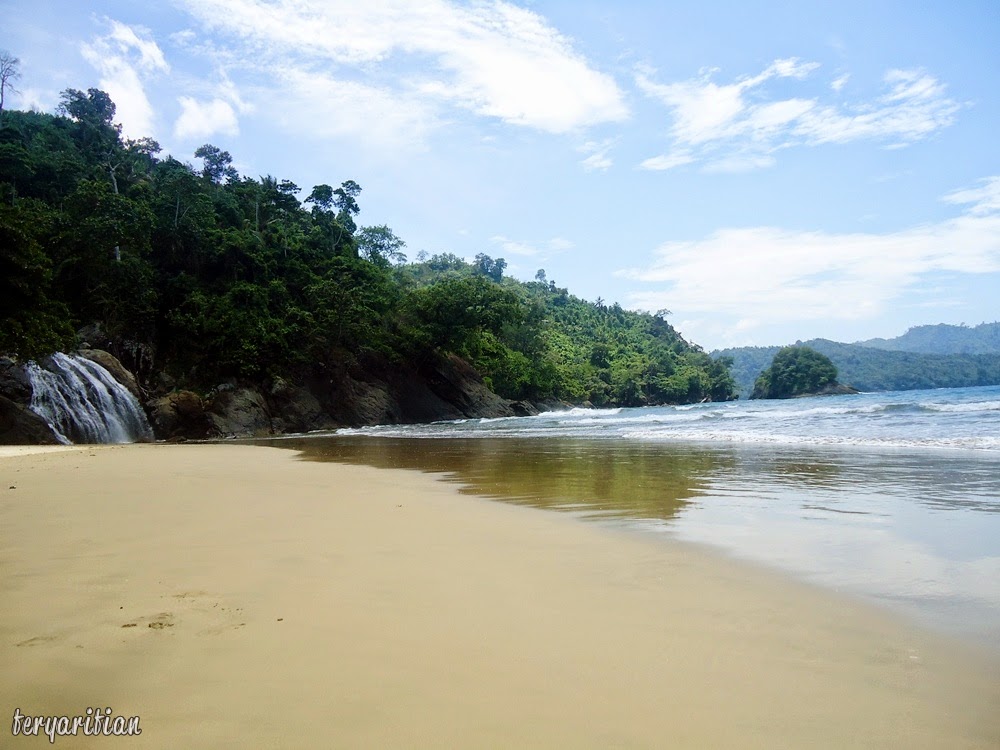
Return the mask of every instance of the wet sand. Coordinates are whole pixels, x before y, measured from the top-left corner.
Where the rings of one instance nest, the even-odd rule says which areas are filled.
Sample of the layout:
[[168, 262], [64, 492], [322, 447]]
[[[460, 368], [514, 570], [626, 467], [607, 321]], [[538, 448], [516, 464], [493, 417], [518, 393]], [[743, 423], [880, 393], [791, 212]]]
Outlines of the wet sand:
[[87, 707], [110, 706], [115, 714], [142, 718], [139, 738], [55, 737], [65, 747], [233, 748], [366, 747], [997, 748], [1000, 744], [1000, 667], [995, 660], [843, 597], [690, 546], [582, 523], [572, 517], [463, 495], [453, 486], [417, 472], [302, 461], [290, 451], [239, 445], [144, 445], [0, 456], [0, 728], [1, 746], [48, 745], [48, 737], [10, 737], [11, 715], [81, 715]]

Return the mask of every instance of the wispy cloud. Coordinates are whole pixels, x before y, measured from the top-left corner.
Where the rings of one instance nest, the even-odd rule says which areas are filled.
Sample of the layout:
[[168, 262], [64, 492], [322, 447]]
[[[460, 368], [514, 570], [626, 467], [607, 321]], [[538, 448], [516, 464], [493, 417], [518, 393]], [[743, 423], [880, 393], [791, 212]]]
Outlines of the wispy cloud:
[[218, 133], [229, 135], [237, 135], [239, 131], [238, 118], [233, 106], [224, 100], [216, 98], [206, 102], [199, 101], [187, 96], [183, 96], [178, 99], [182, 111], [174, 126], [174, 134], [180, 138], [205, 138]]
[[[352, 92], [366, 96], [350, 103], [364, 108], [366, 100], [400, 101], [408, 113], [380, 123], [368, 122], [387, 137], [392, 126], [407, 127], [417, 120], [425, 127], [446, 121], [451, 108], [546, 132], [563, 133], [599, 123], [623, 120], [629, 115], [621, 92], [612, 77], [593, 68], [569, 41], [535, 12], [498, 0], [468, 5], [442, 0], [420, 3], [391, 0], [352, 3], [345, 0], [301, 0], [271, 4], [260, 0], [181, 0], [183, 6], [207, 29], [226, 33], [231, 45], [224, 55], [251, 67], [277, 90], [288, 77], [299, 84], [314, 81], [319, 89], [309, 93], [315, 101], [325, 93]], [[304, 126], [313, 120], [323, 134], [328, 124], [299, 111]], [[397, 135], [389, 139], [397, 143], [408, 140]]]
[[574, 243], [562, 237], [555, 237], [543, 242], [520, 241], [511, 239], [502, 235], [497, 235], [490, 238], [493, 243], [499, 247], [505, 254], [518, 256], [531, 257], [541, 256], [545, 257], [568, 250], [574, 247]]
[[[917, 70], [891, 70], [884, 75], [885, 93], [875, 100], [844, 104], [822, 102], [818, 97], [771, 98], [768, 83], [780, 78], [804, 81], [820, 66], [794, 58], [777, 60], [757, 75], [741, 77], [730, 83], [720, 85], [711, 79], [717, 70], [707, 71], [694, 80], [665, 84], [654, 81], [655, 72], [643, 67], [636, 71], [637, 88], [666, 105], [672, 117], [668, 152], [647, 159], [639, 165], [645, 169], [666, 169], [695, 162], [707, 162], [709, 170], [728, 171], [772, 165], [774, 152], [795, 145], [811, 146], [865, 140], [881, 141], [889, 147], [906, 146], [952, 124], [960, 105], [946, 96], [944, 85], [928, 73]], [[832, 91], [840, 93], [849, 78], [845, 73], [831, 84]]]
[[944, 200], [967, 208], [955, 218], [883, 234], [792, 231], [773, 227], [722, 229], [699, 241], [666, 243], [656, 250], [649, 268], [620, 270], [617, 275], [658, 286], [655, 290], [634, 292], [629, 298], [631, 305], [652, 310], [666, 307], [686, 315], [709, 314], [727, 316], [733, 328], [740, 320], [762, 325], [805, 320], [856, 320], [876, 317], [904, 292], [914, 290], [933, 273], [983, 274], [1000, 271], [1000, 177], [989, 177], [976, 187], [947, 194]]
[[586, 171], [605, 171], [612, 167], [614, 163], [610, 154], [611, 150], [616, 143], [618, 139], [607, 139], [600, 141], [588, 141], [581, 145], [577, 150], [587, 156], [580, 163]]
[[116, 105], [116, 119], [121, 125], [125, 134], [134, 137], [148, 136], [154, 133], [154, 112], [145, 91], [146, 81], [157, 74], [169, 72], [169, 67], [162, 52], [148, 30], [138, 27], [131, 27], [111, 19], [109, 32], [81, 45], [81, 54], [100, 73], [99, 86], [109, 94]]

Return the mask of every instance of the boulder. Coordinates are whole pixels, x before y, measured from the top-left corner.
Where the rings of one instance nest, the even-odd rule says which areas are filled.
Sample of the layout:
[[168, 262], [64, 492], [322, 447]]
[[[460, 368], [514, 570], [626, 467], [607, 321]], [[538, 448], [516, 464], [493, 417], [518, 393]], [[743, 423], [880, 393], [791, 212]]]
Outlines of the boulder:
[[21, 405], [4, 396], [0, 395], [0, 444], [7, 445], [43, 445], [56, 444], [60, 442], [43, 418]]
[[425, 367], [421, 372], [430, 390], [444, 402], [460, 412], [459, 416], [474, 418], [490, 418], [514, 416], [515, 413], [509, 402], [491, 391], [486, 385], [479, 373], [468, 362], [453, 354], [449, 354], [430, 366]]
[[268, 408], [264, 398], [258, 390], [246, 386], [218, 391], [210, 400], [207, 410], [207, 417], [215, 433], [221, 436], [266, 436], [274, 433]]
[[151, 422], [155, 435], [161, 439], [195, 438], [200, 439], [209, 436], [211, 425], [205, 411], [204, 403], [199, 395], [189, 390], [174, 391], [147, 404]]
[[331, 429], [336, 425], [324, 411], [317, 397], [305, 387], [294, 385], [283, 379], [277, 378], [269, 390], [267, 402], [271, 416], [272, 429], [275, 433], [294, 432], [304, 432], [321, 429]]
[[80, 349], [76, 354], [100, 365], [110, 373], [113, 378], [127, 389], [137, 398], [142, 398], [136, 379], [132, 373], [124, 367], [118, 359], [108, 352], [100, 349]]
[[30, 401], [32, 394], [32, 387], [23, 365], [9, 357], [0, 357], [0, 395], [5, 397], [17, 403], [27, 405]]

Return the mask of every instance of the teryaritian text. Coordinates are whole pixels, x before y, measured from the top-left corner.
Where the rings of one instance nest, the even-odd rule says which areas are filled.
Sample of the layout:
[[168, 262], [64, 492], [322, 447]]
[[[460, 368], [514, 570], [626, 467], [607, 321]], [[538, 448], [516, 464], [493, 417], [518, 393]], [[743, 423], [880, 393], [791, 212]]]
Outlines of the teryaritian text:
[[112, 716], [112, 710], [109, 706], [103, 709], [88, 707], [84, 715], [70, 716], [30, 716], [22, 714], [19, 708], [15, 708], [12, 725], [12, 735], [35, 736], [43, 734], [48, 736], [50, 743], [54, 743], [56, 736], [75, 736], [81, 733], [86, 736], [136, 736], [141, 734], [140, 717]]

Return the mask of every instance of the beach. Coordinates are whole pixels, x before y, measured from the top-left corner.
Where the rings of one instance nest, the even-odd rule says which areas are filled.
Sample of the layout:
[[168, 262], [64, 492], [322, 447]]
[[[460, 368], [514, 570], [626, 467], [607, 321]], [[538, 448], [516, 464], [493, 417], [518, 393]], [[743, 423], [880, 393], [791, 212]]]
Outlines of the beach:
[[840, 594], [687, 544], [582, 522], [569, 515], [484, 500], [419, 471], [303, 461], [293, 451], [245, 445], [134, 445], [89, 447], [43, 452], [7, 451], [0, 459], [0, 706], [4, 714], [3, 747], [49, 744], [49, 737], [11, 737], [11, 716], [80, 716], [90, 707], [110, 707], [116, 716], [139, 716], [142, 734], [131, 738], [56, 736], [67, 747], [229, 748], [367, 747], [994, 748], [1000, 746], [1000, 666], [996, 658]]

